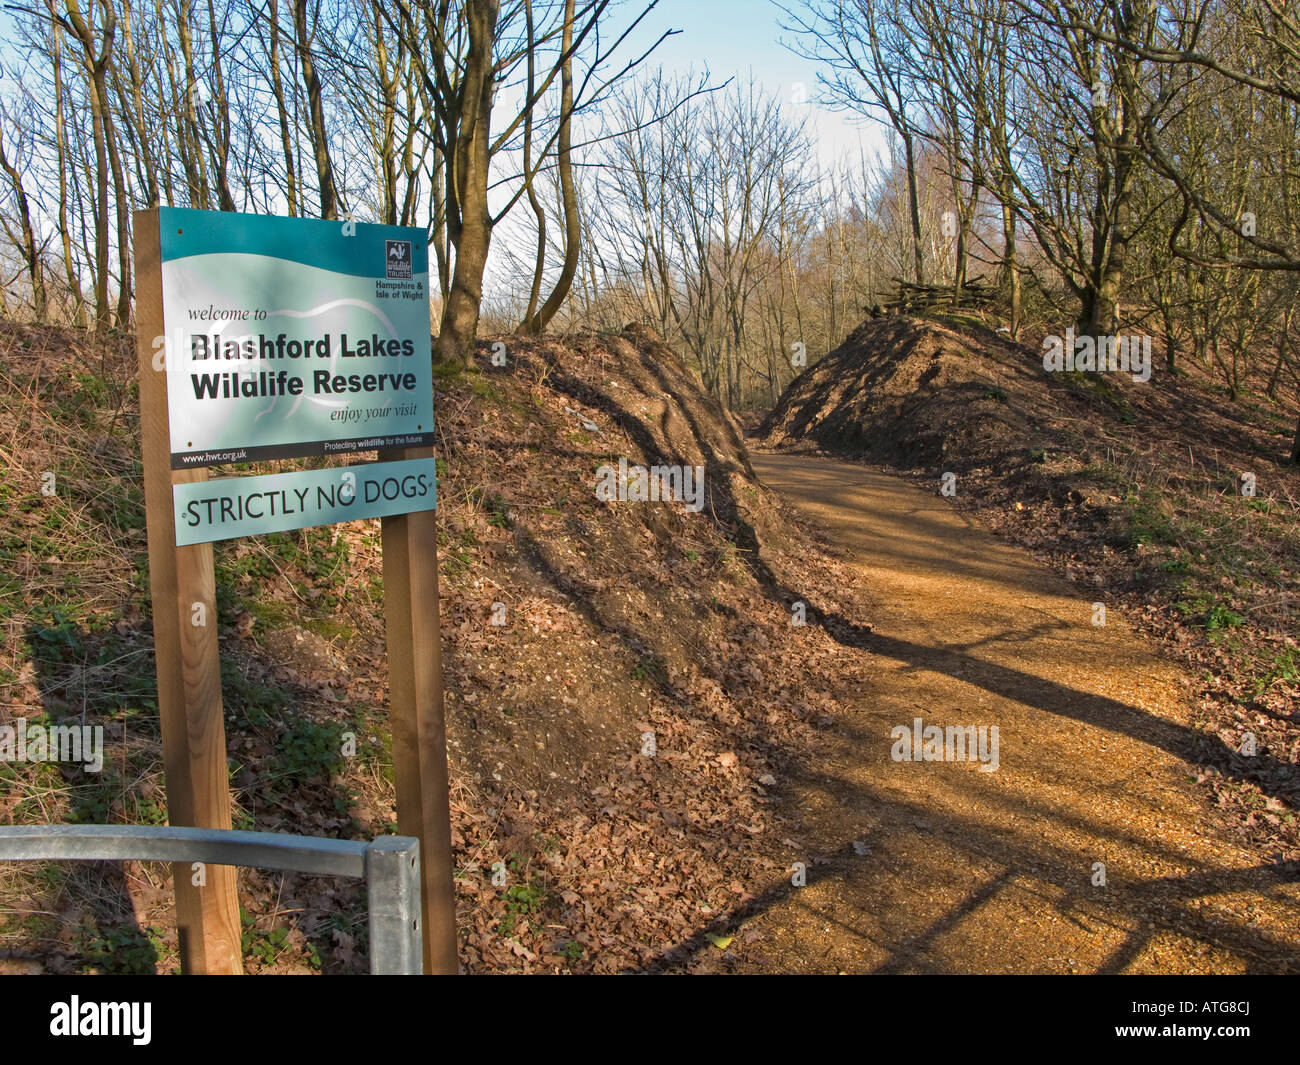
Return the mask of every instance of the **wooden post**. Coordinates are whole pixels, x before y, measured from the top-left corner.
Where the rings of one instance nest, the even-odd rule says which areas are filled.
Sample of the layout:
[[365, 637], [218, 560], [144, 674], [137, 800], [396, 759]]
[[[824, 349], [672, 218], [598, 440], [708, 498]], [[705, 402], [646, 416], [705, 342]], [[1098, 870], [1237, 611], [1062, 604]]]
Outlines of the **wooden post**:
[[[381, 519], [384, 596], [390, 695], [390, 715], [399, 834], [415, 836], [421, 841], [422, 922], [425, 973], [457, 974], [458, 963], [441, 661], [435, 511], [423, 511]], [[380, 452], [380, 460], [430, 458], [435, 453], [429, 447]]]
[[[207, 469], [171, 470], [166, 372], [155, 366], [155, 339], [164, 337], [158, 211], [154, 209], [134, 212], [134, 244], [136, 283], [136, 320], [142, 449], [155, 651], [169, 821], [174, 826], [227, 829], [232, 826], [222, 699], [212, 544], [176, 547], [172, 484], [207, 480]], [[186, 974], [240, 974], [243, 969], [235, 867], [211, 865], [202, 870], [203, 886], [195, 886], [196, 872], [186, 863], [172, 864], [182, 967]]]

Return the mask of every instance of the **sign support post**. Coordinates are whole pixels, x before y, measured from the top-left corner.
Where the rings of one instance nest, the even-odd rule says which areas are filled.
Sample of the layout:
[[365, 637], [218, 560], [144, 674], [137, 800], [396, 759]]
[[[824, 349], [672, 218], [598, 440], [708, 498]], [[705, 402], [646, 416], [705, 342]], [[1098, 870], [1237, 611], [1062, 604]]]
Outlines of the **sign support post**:
[[[383, 518], [381, 528], [391, 727], [399, 834], [415, 836], [421, 841], [421, 902], [425, 973], [456, 975], [458, 964], [443, 691], [441, 662], [435, 511], [422, 511]], [[380, 460], [433, 459], [432, 447], [380, 452]]]
[[[207, 481], [207, 469], [171, 470], [166, 369], [154, 365], [154, 338], [164, 336], [158, 211], [135, 211], [136, 319], [143, 466], [155, 652], [169, 822], [175, 826], [228, 829], [232, 827], [216, 616], [214, 562], [211, 542], [177, 548], [172, 485]], [[183, 863], [172, 863], [182, 970], [188, 974], [239, 974], [243, 970], [235, 867], [211, 865], [197, 871]]]

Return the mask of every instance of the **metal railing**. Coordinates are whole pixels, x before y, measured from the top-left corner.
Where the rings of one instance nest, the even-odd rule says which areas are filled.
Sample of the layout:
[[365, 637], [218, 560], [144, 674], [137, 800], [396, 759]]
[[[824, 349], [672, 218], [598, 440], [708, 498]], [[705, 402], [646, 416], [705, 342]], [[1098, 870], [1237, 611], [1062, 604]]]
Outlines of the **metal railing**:
[[419, 843], [414, 837], [385, 836], [368, 843], [284, 834], [162, 826], [40, 825], [0, 827], [0, 861], [67, 860], [148, 860], [279, 869], [307, 873], [363, 878], [367, 884], [370, 967], [371, 974], [422, 974], [423, 948], [419, 924], [420, 902]]

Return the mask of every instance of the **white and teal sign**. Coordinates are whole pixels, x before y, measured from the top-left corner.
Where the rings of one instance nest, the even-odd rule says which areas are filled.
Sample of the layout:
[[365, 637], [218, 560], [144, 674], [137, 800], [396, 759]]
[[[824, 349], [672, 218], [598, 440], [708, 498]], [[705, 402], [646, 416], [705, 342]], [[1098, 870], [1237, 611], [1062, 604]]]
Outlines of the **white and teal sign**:
[[313, 526], [436, 509], [436, 471], [433, 457], [268, 475], [236, 477], [172, 485], [177, 547], [250, 535], [292, 530]]
[[433, 394], [428, 285], [428, 249], [422, 229], [339, 221], [325, 221], [162, 207], [159, 216], [164, 337], [154, 343], [165, 348], [172, 469], [236, 462], [432, 445], [433, 441]]

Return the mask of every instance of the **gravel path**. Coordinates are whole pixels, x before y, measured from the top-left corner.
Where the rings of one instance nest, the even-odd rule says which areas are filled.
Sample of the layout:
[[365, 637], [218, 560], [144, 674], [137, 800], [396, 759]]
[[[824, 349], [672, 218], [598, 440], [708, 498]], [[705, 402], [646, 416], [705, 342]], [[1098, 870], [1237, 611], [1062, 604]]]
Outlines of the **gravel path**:
[[[742, 970], [824, 972], [1300, 972], [1300, 871], [1266, 867], [1215, 823], [1183, 755], [1191, 741], [1183, 675], [1137, 637], [1114, 611], [1097, 627], [1088, 590], [1056, 578], [1028, 554], [990, 538], [943, 499], [864, 467], [825, 458], [755, 453], [752, 462], [760, 477], [820, 526], [848, 555], [872, 606], [870, 619], [832, 618], [828, 624], [872, 666], [872, 682], [845, 700], [854, 711], [834, 724], [831, 757], [806, 761], [788, 787], [792, 862], [804, 861], [808, 886], [775, 890], [746, 923], [737, 958]], [[939, 725], [951, 760], [908, 760], [904, 738]], [[975, 752], [957, 760], [974, 725]]]

